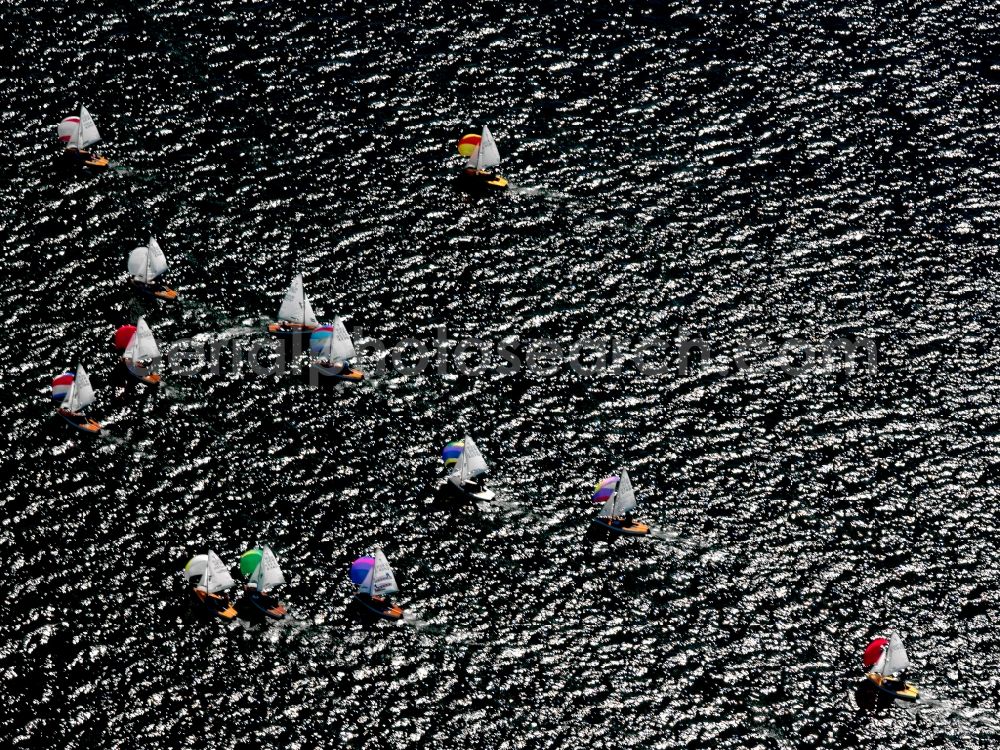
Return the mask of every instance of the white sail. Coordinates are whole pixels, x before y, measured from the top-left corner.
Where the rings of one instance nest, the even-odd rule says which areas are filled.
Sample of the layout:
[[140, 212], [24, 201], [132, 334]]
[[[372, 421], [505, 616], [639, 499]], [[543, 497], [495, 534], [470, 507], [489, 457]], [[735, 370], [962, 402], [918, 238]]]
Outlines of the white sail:
[[615, 514], [619, 515], [627, 513], [634, 509], [636, 505], [635, 495], [627, 470], [622, 470], [617, 488], [617, 500], [614, 507]]
[[461, 488], [466, 481], [472, 479], [488, 471], [488, 467], [478, 447], [470, 436], [465, 436], [463, 449], [457, 460], [451, 473], [448, 478], [457, 486]]
[[92, 118], [89, 114], [85, 107], [81, 106], [80, 115], [79, 131], [75, 139], [76, 142], [71, 141], [69, 145], [76, 146], [79, 148], [84, 148], [101, 140], [101, 136]]
[[469, 478], [474, 478], [486, 472], [488, 467], [479, 449], [471, 437], [465, 436], [462, 456], [465, 460], [463, 469]]
[[332, 360], [344, 361], [353, 358], [357, 356], [353, 342], [342, 320], [339, 316], [335, 316], [333, 324], [333, 335], [328, 338], [329, 359]]
[[139, 246], [131, 251], [128, 260], [127, 266], [129, 274], [139, 281], [148, 282], [152, 280], [148, 276], [148, 248], [145, 246]]
[[234, 586], [235, 582], [231, 576], [227, 567], [215, 552], [209, 550], [207, 557], [207, 562], [205, 570], [200, 581], [200, 586], [205, 589], [208, 593], [216, 593]]
[[189, 580], [194, 577], [203, 575], [208, 563], [208, 556], [204, 554], [200, 554], [192, 557], [185, 566], [183, 574], [185, 578]]
[[481, 141], [469, 158], [467, 163], [467, 167], [472, 167], [478, 170], [485, 170], [500, 163], [500, 156], [495, 142], [489, 130], [488, 126], [484, 126], [481, 137]]
[[95, 397], [94, 391], [91, 385], [89, 376], [81, 364], [77, 369], [69, 392], [63, 402], [63, 408], [71, 412], [76, 412], [90, 404], [94, 401]]
[[251, 583], [255, 584], [258, 591], [262, 592], [267, 591], [278, 585], [283, 584], [286, 582], [276, 557], [268, 546], [263, 546], [261, 559], [251, 578]]
[[128, 271], [136, 280], [149, 283], [166, 271], [168, 267], [165, 255], [155, 239], [151, 237], [147, 246], [141, 246], [134, 249], [129, 256], [128, 265]]
[[136, 330], [129, 342], [124, 354], [125, 359], [134, 363], [142, 362], [148, 360], [159, 360], [160, 354], [151, 330], [145, 321], [144, 317], [140, 317], [136, 325]]
[[278, 319], [285, 322], [298, 324], [313, 328], [318, 327], [318, 321], [313, 311], [310, 302], [305, 294], [302, 274], [298, 274], [293, 279], [286, 292], [278, 313]]
[[78, 140], [80, 129], [80, 120], [75, 115], [62, 120], [58, 126], [57, 133], [59, 140], [65, 143], [69, 147], [76, 147]]
[[449, 480], [461, 489], [465, 481], [469, 476], [467, 466], [467, 460], [465, 450], [463, 446], [463, 450], [456, 461], [452, 471], [448, 476]]
[[396, 593], [398, 589], [393, 572], [387, 560], [381, 550], [377, 549], [374, 554], [375, 563], [358, 590], [374, 596], [381, 596]]
[[885, 675], [890, 675], [895, 674], [905, 669], [909, 666], [908, 658], [902, 640], [898, 634], [892, 633], [880, 659], [876, 663], [873, 668], [875, 672]]

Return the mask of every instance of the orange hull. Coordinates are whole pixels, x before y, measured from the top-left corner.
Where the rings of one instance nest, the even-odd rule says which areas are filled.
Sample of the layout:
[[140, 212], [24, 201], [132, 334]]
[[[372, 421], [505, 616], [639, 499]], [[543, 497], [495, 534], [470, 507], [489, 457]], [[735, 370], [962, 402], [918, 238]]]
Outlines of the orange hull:
[[267, 332], [272, 335], [279, 337], [287, 337], [310, 334], [316, 328], [306, 326], [302, 324], [286, 324], [283, 326], [276, 323], [272, 323], [267, 326]]
[[399, 620], [403, 618], [404, 614], [404, 610], [396, 603], [386, 608], [384, 600], [375, 597], [357, 596], [357, 600], [370, 610], [381, 617], [391, 620]]
[[78, 430], [87, 434], [98, 434], [103, 426], [93, 419], [85, 418], [83, 422], [76, 421], [72, 412], [61, 408], [56, 411], [62, 417], [73, 427]]
[[156, 373], [150, 373], [147, 375], [141, 375], [133, 369], [134, 365], [128, 360], [123, 358], [122, 361], [125, 365], [131, 375], [138, 380], [148, 385], [158, 385], [162, 380], [161, 374]]
[[195, 597], [208, 609], [223, 619], [230, 620], [236, 617], [237, 611], [231, 603], [216, 594], [210, 594], [201, 589], [195, 588], [194, 591]]
[[614, 533], [631, 536], [641, 536], [648, 535], [651, 528], [647, 525], [639, 522], [635, 522], [629, 525], [622, 524], [618, 525], [613, 524], [609, 519], [599, 518], [595, 518], [592, 522], [596, 525]]

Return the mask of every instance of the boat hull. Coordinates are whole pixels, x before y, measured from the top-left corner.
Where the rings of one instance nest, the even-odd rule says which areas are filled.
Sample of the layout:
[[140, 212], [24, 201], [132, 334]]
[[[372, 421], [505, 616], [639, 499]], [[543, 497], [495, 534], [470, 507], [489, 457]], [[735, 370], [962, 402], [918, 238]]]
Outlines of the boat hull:
[[76, 149], [67, 149], [64, 153], [64, 158], [73, 162], [91, 169], [100, 170], [105, 169], [110, 166], [110, 162], [106, 157], [90, 152], [81, 152]]
[[129, 375], [135, 380], [151, 386], [158, 385], [162, 380], [161, 376], [157, 373], [151, 373], [145, 374], [137, 368], [129, 361], [123, 359], [123, 363]]
[[350, 368], [345, 372], [335, 368], [328, 368], [318, 364], [314, 363], [310, 365], [310, 370], [314, 372], [319, 376], [327, 380], [333, 380], [349, 382], [361, 382], [364, 378], [364, 373], [358, 369]]
[[453, 482], [447, 479], [443, 479], [440, 484], [439, 488], [446, 491], [459, 498], [469, 500], [483, 501], [487, 502], [491, 501], [497, 497], [495, 493], [487, 488], [477, 492], [470, 491], [458, 486]]
[[178, 298], [178, 294], [175, 290], [165, 287], [158, 289], [154, 289], [151, 285], [138, 281], [133, 280], [132, 284], [134, 289], [139, 293], [146, 297], [168, 301], [172, 301]]
[[194, 599], [202, 605], [208, 611], [224, 620], [231, 620], [237, 616], [237, 611], [233, 605], [227, 600], [215, 594], [210, 594], [201, 589], [195, 588], [193, 592]]
[[272, 323], [267, 326], [267, 333], [279, 339], [291, 339], [297, 337], [310, 335], [316, 329], [299, 324], [286, 324], [284, 327], [276, 323]]
[[287, 610], [283, 604], [279, 602], [275, 605], [269, 606], [264, 602], [258, 594], [249, 594], [245, 597], [257, 610], [272, 619], [281, 620], [287, 615]]
[[911, 684], [904, 681], [902, 687], [895, 690], [884, 676], [876, 674], [868, 674], [867, 676], [881, 694], [885, 694], [891, 696], [896, 699], [909, 702], [915, 702], [919, 697], [919, 690]]
[[610, 532], [624, 536], [647, 536], [650, 532], [650, 527], [644, 523], [635, 522], [627, 526], [617, 525], [613, 524], [610, 520], [602, 518], [594, 518], [592, 522], [593, 524]]
[[484, 172], [471, 173], [464, 171], [458, 175], [458, 184], [459, 188], [467, 192], [478, 193], [483, 193], [507, 190], [509, 183], [503, 176]]
[[67, 410], [61, 408], [56, 411], [63, 419], [75, 429], [85, 434], [97, 434], [102, 430], [102, 425], [92, 419], [75, 415]]
[[384, 619], [395, 621], [402, 620], [405, 611], [395, 603], [388, 607], [385, 601], [380, 599], [360, 594], [354, 598], [364, 607], [371, 612]]

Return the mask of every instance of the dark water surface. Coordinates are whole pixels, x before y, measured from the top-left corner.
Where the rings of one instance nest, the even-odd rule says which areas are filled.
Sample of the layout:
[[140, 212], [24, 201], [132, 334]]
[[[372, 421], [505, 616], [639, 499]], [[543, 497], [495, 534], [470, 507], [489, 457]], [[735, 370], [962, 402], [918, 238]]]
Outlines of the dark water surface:
[[[11, 747], [860, 748], [988, 748], [997, 736], [996, 490], [999, 467], [996, 247], [1000, 58], [995, 9], [959, 2], [578, 5], [542, 14], [534, 4], [330, 4], [108, 3], [98, 12], [17, 0], [5, 9], [3, 134], [7, 151], [1, 353], [6, 475], [0, 543], [9, 609], [1, 627], [2, 732]], [[699, 337], [713, 349], [686, 373], [641, 374], [632, 364], [584, 378], [563, 364], [556, 373], [406, 374], [392, 367], [351, 391], [313, 389], [293, 375], [167, 374], [159, 392], [124, 393], [113, 382], [112, 330], [144, 312], [161, 344], [230, 332], [251, 344], [299, 270], [324, 321], [339, 313], [371, 337], [432, 340], [440, 324], [455, 338], [575, 341], [613, 335], [627, 349], [649, 340], [661, 362], [677, 364], [676, 341]], [[294, 617], [267, 628], [202, 620], [186, 606], [178, 570], [209, 545], [229, 561], [257, 542], [272, 544], [291, 578], [283, 593]], [[860, 652], [869, 636], [900, 629], [929, 704], [870, 715], [854, 704]], [[427, 501], [441, 445], [467, 431], [478, 439], [501, 503], [455, 510]], [[414, 622], [368, 627], [351, 615], [347, 564], [379, 543], [392, 561]], [[676, 540], [590, 540], [592, 481], [629, 466], [644, 517]], [[489, 122], [515, 189], [492, 200], [464, 201], [452, 190], [457, 137]], [[107, 435], [90, 442], [69, 434], [46, 399], [49, 378], [80, 360], [91, 370]], [[95, 118], [116, 168], [99, 176], [60, 171], [54, 126], [83, 100]], [[173, 306], [141, 303], [124, 284], [127, 252], [155, 233], [183, 299]], [[794, 336], [817, 347], [835, 337], [873, 342], [878, 354], [842, 367], [827, 357], [793, 378], [780, 342]]]

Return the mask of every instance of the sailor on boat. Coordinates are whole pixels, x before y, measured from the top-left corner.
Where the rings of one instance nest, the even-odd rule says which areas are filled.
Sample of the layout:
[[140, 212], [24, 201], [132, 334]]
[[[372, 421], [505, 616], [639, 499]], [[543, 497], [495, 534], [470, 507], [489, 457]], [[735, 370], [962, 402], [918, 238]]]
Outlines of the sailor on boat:
[[500, 163], [500, 156], [494, 140], [489, 130], [488, 126], [484, 126], [481, 137], [471, 133], [459, 140], [459, 152], [464, 156], [469, 156], [464, 169], [460, 176], [460, 184], [466, 189], [471, 191], [482, 190], [499, 190], [508, 188], [508, 181], [503, 177], [488, 170]]
[[592, 522], [593, 524], [618, 534], [630, 536], [644, 536], [650, 534], [650, 527], [646, 524], [636, 521], [633, 517], [632, 512], [636, 506], [635, 494], [627, 471], [623, 470], [621, 476], [611, 476], [595, 484], [595, 491], [592, 498], [593, 502], [602, 504], [602, 508]]
[[910, 664], [901, 637], [896, 633], [891, 633], [889, 638], [879, 637], [867, 645], [862, 657], [863, 664], [869, 671], [866, 676], [880, 692], [896, 699], [913, 702], [919, 698], [919, 689], [905, 681], [906, 670]]
[[85, 415], [82, 410], [94, 401], [95, 396], [88, 374], [80, 364], [75, 371], [66, 371], [52, 380], [52, 399], [58, 404], [57, 413], [74, 428], [88, 434], [98, 434], [102, 428], [99, 423]]
[[359, 558], [352, 563], [350, 570], [351, 581], [359, 587], [354, 600], [380, 617], [391, 620], [401, 620], [405, 611], [391, 600], [390, 595], [399, 591], [391, 568], [381, 549], [376, 548], [373, 555]]
[[65, 156], [90, 168], [106, 168], [109, 164], [108, 159], [95, 152], [86, 150], [88, 147], [100, 141], [101, 136], [92, 118], [85, 107], [81, 106], [79, 116], [71, 116], [64, 119], [58, 126], [58, 137], [60, 141], [66, 144]]

